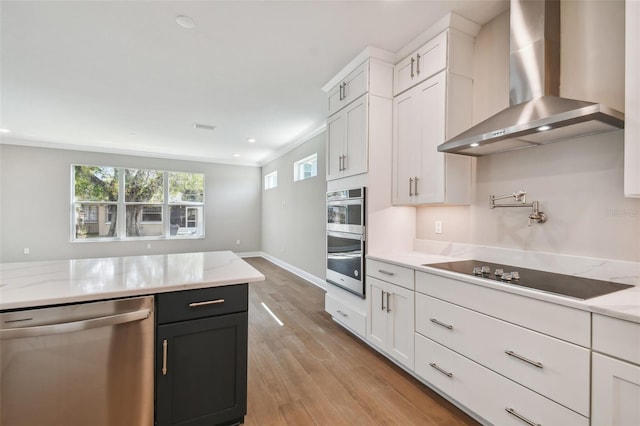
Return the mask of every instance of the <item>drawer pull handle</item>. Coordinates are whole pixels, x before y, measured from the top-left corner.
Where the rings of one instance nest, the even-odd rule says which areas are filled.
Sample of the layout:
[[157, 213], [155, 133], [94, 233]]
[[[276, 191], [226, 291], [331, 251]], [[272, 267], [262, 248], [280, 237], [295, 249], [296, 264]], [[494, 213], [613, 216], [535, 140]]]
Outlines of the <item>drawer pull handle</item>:
[[387, 271], [385, 270], [379, 269], [378, 272], [382, 274], [390, 276], [394, 276], [395, 275], [394, 272]]
[[540, 424], [532, 421], [523, 416], [515, 411], [514, 409], [506, 407], [505, 411], [531, 426], [541, 426]]
[[433, 323], [448, 329], [451, 330], [453, 329], [453, 326], [448, 324], [443, 323], [434, 318], [430, 318], [430, 321]]
[[446, 371], [438, 366], [437, 365], [436, 363], [430, 363], [429, 365], [433, 368], [435, 369], [442, 374], [450, 378], [454, 377], [453, 376], [453, 374], [449, 372]]
[[391, 312], [390, 305], [390, 297], [391, 293], [389, 292], [387, 292], [386, 295], [387, 302], [386, 311], [387, 313]]
[[189, 307], [192, 308], [217, 304], [221, 304], [225, 302], [225, 299], [217, 299], [215, 300], [206, 301], [198, 302], [194, 302], [189, 304]]
[[167, 360], [168, 346], [168, 342], [165, 338], [162, 345], [163, 347], [163, 351], [162, 370], [162, 374], [163, 376], [167, 374]]
[[381, 291], [381, 310], [384, 311], [385, 311], [384, 300], [385, 295], [385, 291]]
[[543, 364], [539, 362], [533, 361], [514, 352], [509, 350], [505, 350], [505, 353], [510, 356], [530, 364], [536, 367], [541, 369], [543, 368]]
[[348, 317], [348, 315], [340, 310], [337, 310], [337, 313], [344, 317]]

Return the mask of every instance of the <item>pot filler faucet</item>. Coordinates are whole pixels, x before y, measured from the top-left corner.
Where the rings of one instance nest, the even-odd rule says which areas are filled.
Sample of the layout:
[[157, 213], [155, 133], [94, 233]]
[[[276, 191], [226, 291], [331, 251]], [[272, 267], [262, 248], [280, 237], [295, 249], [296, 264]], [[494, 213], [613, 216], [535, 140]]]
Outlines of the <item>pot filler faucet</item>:
[[[492, 209], [498, 207], [531, 207], [532, 211], [528, 217], [528, 226], [531, 226], [532, 222], [539, 223], [545, 223], [547, 219], [545, 213], [539, 210], [539, 204], [537, 200], [530, 203], [526, 203], [526, 191], [521, 190], [508, 195], [500, 196], [490, 195], [490, 208]], [[508, 199], [509, 198], [513, 198], [515, 202], [509, 203], [496, 204], [496, 200]]]

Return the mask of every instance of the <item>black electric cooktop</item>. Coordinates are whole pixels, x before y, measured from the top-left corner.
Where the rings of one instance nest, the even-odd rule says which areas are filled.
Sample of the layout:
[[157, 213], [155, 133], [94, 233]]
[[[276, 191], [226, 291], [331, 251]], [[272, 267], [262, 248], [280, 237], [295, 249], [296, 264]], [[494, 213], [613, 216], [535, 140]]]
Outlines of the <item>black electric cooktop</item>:
[[423, 265], [426, 266], [500, 282], [506, 284], [534, 289], [554, 294], [585, 300], [633, 287], [629, 285], [568, 275], [529, 269], [518, 267], [475, 260], [457, 261]]

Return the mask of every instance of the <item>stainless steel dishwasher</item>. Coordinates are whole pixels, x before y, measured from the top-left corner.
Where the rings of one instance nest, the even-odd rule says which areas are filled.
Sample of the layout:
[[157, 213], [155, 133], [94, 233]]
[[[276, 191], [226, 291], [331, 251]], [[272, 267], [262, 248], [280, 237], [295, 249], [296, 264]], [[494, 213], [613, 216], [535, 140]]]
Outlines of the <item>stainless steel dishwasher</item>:
[[154, 381], [154, 297], [150, 296], [0, 313], [0, 426], [62, 425], [69, 426], [103, 425], [108, 426], [153, 426]]

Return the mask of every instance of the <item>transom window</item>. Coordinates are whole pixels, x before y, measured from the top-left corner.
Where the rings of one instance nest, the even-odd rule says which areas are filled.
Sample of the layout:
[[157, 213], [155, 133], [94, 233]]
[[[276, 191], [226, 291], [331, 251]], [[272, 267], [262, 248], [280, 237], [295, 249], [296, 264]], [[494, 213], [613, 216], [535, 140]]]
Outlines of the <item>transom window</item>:
[[306, 179], [317, 176], [317, 153], [304, 158], [294, 163], [294, 181], [298, 181]]
[[118, 240], [149, 237], [162, 238], [193, 237], [204, 237], [204, 175], [195, 173], [173, 172], [157, 170], [120, 168], [100, 166], [72, 165], [72, 241], [88, 239], [99, 240]]
[[264, 189], [266, 190], [276, 188], [278, 184], [277, 179], [277, 170], [272, 172], [265, 175], [264, 178]]

